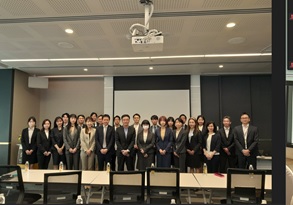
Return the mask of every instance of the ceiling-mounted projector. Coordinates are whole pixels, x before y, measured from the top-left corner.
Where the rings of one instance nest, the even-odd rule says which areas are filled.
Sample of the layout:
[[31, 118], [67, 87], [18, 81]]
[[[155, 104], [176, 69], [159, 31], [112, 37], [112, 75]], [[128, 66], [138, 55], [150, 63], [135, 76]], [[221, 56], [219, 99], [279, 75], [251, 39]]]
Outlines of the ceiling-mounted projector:
[[162, 36], [153, 36], [149, 37], [143, 36], [133, 36], [132, 39], [132, 46], [134, 51], [137, 52], [151, 52], [162, 51], [163, 49], [164, 37]]

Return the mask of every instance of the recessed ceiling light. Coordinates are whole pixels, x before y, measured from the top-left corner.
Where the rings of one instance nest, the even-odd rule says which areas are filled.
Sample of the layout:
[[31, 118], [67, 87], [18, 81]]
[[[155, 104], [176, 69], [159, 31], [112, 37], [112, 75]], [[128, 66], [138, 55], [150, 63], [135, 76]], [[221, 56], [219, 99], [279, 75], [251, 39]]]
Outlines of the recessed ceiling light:
[[73, 48], [74, 48], [74, 45], [70, 43], [66, 42], [58, 42], [58, 44], [57, 45], [62, 48], [70, 48], [68, 49]]
[[232, 22], [230, 24], [229, 22], [226, 26], [227, 28], [231, 28], [235, 26], [236, 24]]
[[242, 37], [234, 37], [236, 38], [232, 38], [228, 40], [228, 43], [233, 44], [239, 44], [245, 42], [246, 39]]
[[69, 34], [72, 34], [73, 32], [73, 30], [71, 29], [65, 29], [65, 32]]
[[219, 65], [219, 68], [223, 68], [224, 66], [223, 65]]
[[153, 69], [152, 65], [151, 67], [149, 67], [150, 70], [154, 70]]
[[88, 71], [88, 69], [86, 68], [83, 69], [84, 71]]

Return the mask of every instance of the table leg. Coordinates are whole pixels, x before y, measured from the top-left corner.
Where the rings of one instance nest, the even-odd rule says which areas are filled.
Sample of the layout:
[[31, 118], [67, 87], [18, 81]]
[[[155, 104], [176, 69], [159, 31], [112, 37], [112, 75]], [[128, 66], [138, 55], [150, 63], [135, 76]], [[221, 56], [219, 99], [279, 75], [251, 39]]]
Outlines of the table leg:
[[102, 187], [101, 199], [101, 203], [102, 205], [104, 200], [105, 186]]
[[207, 204], [206, 195], [205, 196], [205, 191], [206, 190], [202, 189], [203, 195], [204, 204]]
[[188, 195], [188, 203], [191, 204], [191, 198], [190, 193], [190, 189], [189, 188], [187, 189]]
[[212, 194], [213, 194], [213, 190], [211, 188], [209, 198], [209, 204], [211, 204]]
[[90, 197], [91, 195], [91, 191], [92, 187], [90, 185], [88, 192], [86, 196], [87, 196], [86, 199], [86, 204], [89, 204]]

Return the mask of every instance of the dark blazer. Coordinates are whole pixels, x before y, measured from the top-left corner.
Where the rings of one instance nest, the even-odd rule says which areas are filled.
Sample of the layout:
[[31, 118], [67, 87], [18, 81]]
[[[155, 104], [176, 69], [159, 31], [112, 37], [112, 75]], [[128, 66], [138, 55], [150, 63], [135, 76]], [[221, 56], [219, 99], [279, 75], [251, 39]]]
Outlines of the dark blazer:
[[166, 127], [166, 130], [164, 140], [162, 140], [161, 131], [161, 127], [157, 129], [155, 133], [156, 143], [157, 150], [159, 151], [160, 149], [165, 150], [167, 151], [165, 152], [172, 152], [173, 136], [173, 132], [170, 128]]
[[[221, 142], [221, 138], [219, 134], [217, 133], [215, 133], [212, 137], [210, 148], [210, 151], [213, 151], [220, 152]], [[206, 149], [207, 151], [207, 143], [208, 133], [206, 133], [206, 135], [204, 137], [203, 145], [203, 149]]]
[[58, 129], [58, 127], [56, 127], [52, 129], [51, 132], [50, 136], [52, 141], [52, 149], [55, 150], [56, 150], [55, 145], [58, 144], [56, 145], [60, 148], [62, 147], [64, 143], [63, 138], [63, 132], [64, 132], [63, 128], [64, 130], [63, 126], [60, 132]]
[[[136, 137], [137, 137], [139, 133], [143, 131], [143, 129], [141, 125], [139, 124], [138, 128], [138, 132], [136, 133]], [[133, 127], [134, 130], [136, 131], [134, 127], [134, 125], [134, 124], [129, 127]], [[135, 144], [137, 144], [137, 138], [135, 138]]]
[[191, 136], [191, 139], [189, 143], [189, 136], [188, 138], [189, 133], [187, 131], [186, 149], [193, 150], [194, 150], [194, 154], [200, 154], [201, 152], [200, 148], [202, 145], [202, 134], [199, 130], [198, 132], [194, 131], [193, 134], [193, 136]]
[[220, 135], [221, 139], [221, 146], [220, 153], [222, 154], [226, 154], [226, 152], [222, 149], [224, 148], [228, 148], [228, 149], [231, 154], [231, 155], [235, 155], [235, 145], [234, 141], [233, 128], [230, 127], [228, 135], [228, 139], [226, 136], [226, 134], [224, 128], [219, 129], [218, 134]]
[[37, 150], [37, 136], [40, 131], [38, 128], [34, 128], [34, 129], [31, 140], [31, 144], [29, 144], [29, 139], [28, 128], [26, 128], [22, 130], [21, 141], [23, 151], [30, 150], [32, 149], [34, 152]]
[[150, 129], [147, 136], [146, 142], [144, 142], [143, 137], [143, 132], [140, 132], [137, 137], [137, 141], [138, 149], [143, 149], [145, 153], [150, 154], [152, 154], [156, 151], [153, 149], [155, 142], [155, 136]]
[[[258, 143], [259, 139], [258, 128], [249, 124], [248, 130], [247, 133], [247, 149], [250, 150], [250, 155], [253, 156], [257, 156], [258, 154]], [[244, 135], [242, 127], [242, 125], [241, 125], [234, 127], [234, 140], [236, 148], [236, 155], [243, 155], [242, 152], [243, 149], [245, 149]]]
[[78, 128], [77, 127], [77, 131], [73, 137], [73, 138], [70, 137], [70, 133], [69, 133], [70, 131], [66, 128], [68, 127], [64, 128], [63, 138], [66, 150], [66, 153], [69, 153], [69, 149], [72, 148], [72, 149], [77, 148], [78, 151], [80, 148], [80, 131], [82, 131]]
[[186, 131], [182, 128], [179, 133], [177, 139], [176, 136], [176, 130], [173, 131], [174, 143], [173, 148], [173, 152], [177, 152], [175, 153], [180, 154], [186, 153], [186, 145], [187, 135]]
[[[153, 132], [153, 129], [154, 125], [151, 125], [149, 130], [155, 134], [155, 132]], [[161, 126], [157, 124], [155, 128], [155, 131]]]
[[[116, 150], [114, 148], [115, 140], [115, 132], [114, 127], [113, 127], [110, 125], [107, 126], [106, 137], [106, 149], [108, 149], [108, 152], [106, 153], [112, 153]], [[100, 151], [103, 147], [104, 137], [104, 127], [102, 126], [100, 126], [96, 128], [95, 138], [96, 140], [96, 153], [100, 153]]]
[[43, 153], [46, 151], [50, 151], [51, 153], [52, 149], [52, 141], [50, 136], [51, 132], [50, 130], [49, 133], [48, 139], [45, 133], [45, 131], [40, 131], [38, 134], [37, 139], [38, 153], [44, 154]]
[[125, 137], [124, 128], [122, 125], [121, 127], [117, 128], [115, 134], [115, 140], [117, 147], [117, 156], [120, 152], [121, 154], [121, 150], [127, 150], [127, 149], [131, 152], [133, 150], [135, 141], [135, 129], [133, 127], [129, 126], [128, 128], [127, 137]]

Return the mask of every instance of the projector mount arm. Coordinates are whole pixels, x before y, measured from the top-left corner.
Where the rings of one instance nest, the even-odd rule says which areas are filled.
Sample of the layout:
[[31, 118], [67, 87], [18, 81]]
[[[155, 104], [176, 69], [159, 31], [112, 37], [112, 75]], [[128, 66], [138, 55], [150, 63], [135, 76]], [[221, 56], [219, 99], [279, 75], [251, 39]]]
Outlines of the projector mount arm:
[[153, 29], [149, 30], [149, 22], [154, 10], [154, 6], [152, 1], [150, 0], [140, 0], [140, 3], [144, 5], [145, 9], [145, 25], [144, 25], [137, 23], [133, 24], [129, 29], [131, 36], [142, 35], [146, 37], [144, 38], [149, 38], [153, 36], [157, 36], [162, 34], [163, 33], [157, 30], [158, 29]]

